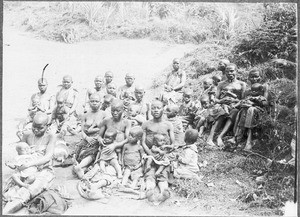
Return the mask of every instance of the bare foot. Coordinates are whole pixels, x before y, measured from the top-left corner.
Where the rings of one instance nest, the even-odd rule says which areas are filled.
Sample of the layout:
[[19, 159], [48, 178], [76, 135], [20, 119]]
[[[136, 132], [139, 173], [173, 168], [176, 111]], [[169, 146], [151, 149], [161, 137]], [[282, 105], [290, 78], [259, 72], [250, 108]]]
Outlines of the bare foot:
[[74, 171], [76, 175], [77, 175], [79, 179], [82, 179], [84, 176], [84, 172], [82, 168], [81, 168], [77, 165], [75, 166], [74, 167]]
[[207, 140], [207, 142], [206, 142], [208, 146], [210, 146], [212, 148], [217, 148], [217, 147], [213, 142], [212, 140]]
[[232, 144], [236, 144], [235, 138], [234, 137], [228, 140], [226, 141]]
[[154, 200], [154, 190], [149, 190], [146, 192], [146, 196], [148, 199], [148, 201], [153, 202]]
[[217, 145], [221, 148], [223, 148], [225, 146], [223, 142], [222, 138], [218, 137], [217, 140]]
[[169, 190], [164, 190], [166, 191], [163, 191], [158, 200], [161, 202], [163, 202], [170, 198], [171, 195], [170, 194]]
[[250, 151], [252, 148], [252, 144], [250, 143], [246, 143], [245, 147], [244, 148], [245, 151]]

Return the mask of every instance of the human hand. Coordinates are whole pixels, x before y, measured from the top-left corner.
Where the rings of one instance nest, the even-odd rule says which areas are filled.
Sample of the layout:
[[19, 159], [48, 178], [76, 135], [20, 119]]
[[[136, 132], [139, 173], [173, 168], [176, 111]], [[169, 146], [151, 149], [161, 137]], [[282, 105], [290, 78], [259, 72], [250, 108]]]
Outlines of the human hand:
[[22, 165], [17, 167], [18, 170], [21, 171], [22, 171], [30, 167], [31, 165], [29, 163], [26, 163], [22, 164]]
[[93, 145], [97, 142], [97, 139], [95, 138], [89, 137], [87, 136], [85, 140], [90, 144]]
[[115, 144], [110, 144], [112, 145], [107, 146], [102, 149], [102, 153], [108, 155], [109, 155], [114, 151], [116, 147], [115, 148]]
[[104, 145], [103, 140], [103, 138], [99, 136], [97, 139], [97, 141], [98, 141], [100, 145]]

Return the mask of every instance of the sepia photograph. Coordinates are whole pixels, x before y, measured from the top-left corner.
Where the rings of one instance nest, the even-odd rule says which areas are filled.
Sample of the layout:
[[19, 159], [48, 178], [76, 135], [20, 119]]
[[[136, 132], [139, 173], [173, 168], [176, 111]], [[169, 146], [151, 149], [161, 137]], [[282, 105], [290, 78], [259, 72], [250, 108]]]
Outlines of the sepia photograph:
[[9, 215], [150, 216], [297, 216], [298, 190], [297, 168], [298, 84], [298, 3], [286, 2], [203, 2], [87, 1], [3, 1], [2, 88], [2, 215]]

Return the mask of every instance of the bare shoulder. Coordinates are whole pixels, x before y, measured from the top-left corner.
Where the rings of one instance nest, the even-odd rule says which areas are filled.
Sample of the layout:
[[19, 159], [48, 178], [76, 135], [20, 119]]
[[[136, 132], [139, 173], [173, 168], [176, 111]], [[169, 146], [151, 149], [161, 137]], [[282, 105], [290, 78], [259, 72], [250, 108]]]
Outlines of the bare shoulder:
[[218, 86], [219, 88], [223, 88], [227, 83], [227, 81], [225, 80], [220, 82], [219, 82]]
[[147, 120], [149, 121], [145, 121], [142, 125], [142, 128], [145, 129], [149, 126], [150, 123], [151, 125], [151, 120]]

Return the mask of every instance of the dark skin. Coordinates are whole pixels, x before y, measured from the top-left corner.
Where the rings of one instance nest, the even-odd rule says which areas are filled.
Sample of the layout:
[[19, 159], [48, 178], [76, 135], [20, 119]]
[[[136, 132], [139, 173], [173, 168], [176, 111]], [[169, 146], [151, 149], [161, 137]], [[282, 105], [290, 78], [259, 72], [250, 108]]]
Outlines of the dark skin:
[[118, 100], [115, 100], [117, 101], [112, 103], [111, 108], [112, 117], [104, 119], [100, 126], [100, 128], [98, 140], [101, 144], [103, 139], [104, 134], [107, 129], [112, 128], [116, 129], [124, 134], [124, 140], [117, 143], [115, 143], [109, 146], [104, 148], [102, 151], [108, 155], [112, 153], [115, 149], [123, 147], [123, 146], [127, 141], [131, 125], [131, 121], [123, 119], [122, 115], [123, 113], [123, 105], [122, 101]]

